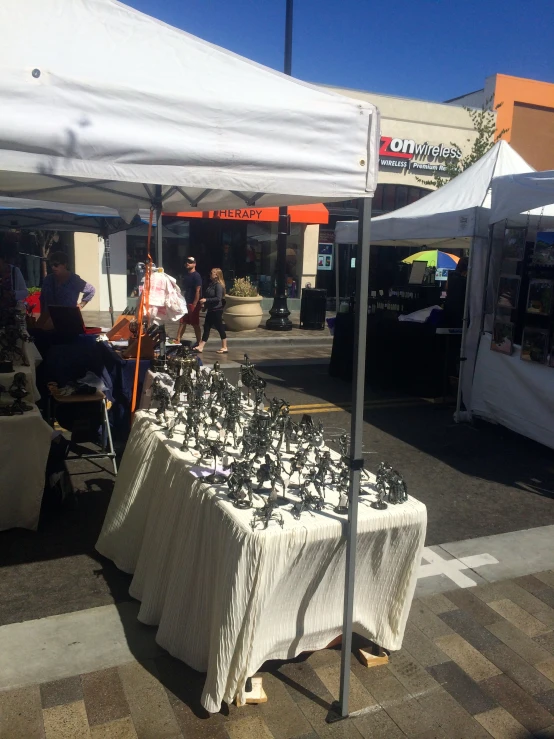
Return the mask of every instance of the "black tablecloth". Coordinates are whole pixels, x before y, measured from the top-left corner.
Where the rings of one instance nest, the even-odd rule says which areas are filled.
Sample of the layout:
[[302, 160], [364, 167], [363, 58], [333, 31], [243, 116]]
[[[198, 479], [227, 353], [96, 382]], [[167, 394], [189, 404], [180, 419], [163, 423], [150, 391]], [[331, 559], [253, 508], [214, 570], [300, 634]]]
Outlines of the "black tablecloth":
[[[373, 386], [388, 390], [403, 392], [420, 397], [441, 397], [445, 390], [446, 375], [454, 373], [460, 348], [460, 335], [445, 336], [436, 334], [436, 325], [375, 319], [369, 315], [367, 335], [366, 379]], [[335, 324], [333, 345], [329, 371], [329, 375], [348, 381], [352, 381], [354, 336], [354, 315], [350, 313], [339, 314]]]

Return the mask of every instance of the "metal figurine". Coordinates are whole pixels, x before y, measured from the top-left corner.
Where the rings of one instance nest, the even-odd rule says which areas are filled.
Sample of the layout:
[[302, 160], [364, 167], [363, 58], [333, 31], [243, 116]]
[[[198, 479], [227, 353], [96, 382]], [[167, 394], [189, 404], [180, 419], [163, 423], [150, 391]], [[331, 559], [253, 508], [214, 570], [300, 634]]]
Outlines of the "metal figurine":
[[248, 461], [243, 460], [234, 462], [230, 465], [231, 473], [227, 479], [227, 483], [229, 490], [229, 496], [233, 501], [236, 508], [250, 508], [253, 504], [253, 493], [251, 477], [252, 475], [252, 470]]
[[282, 514], [276, 511], [277, 505], [277, 496], [276, 491], [272, 491], [266, 504], [260, 508], [254, 508], [253, 515], [251, 522], [251, 527], [254, 531], [258, 522], [263, 522], [263, 529], [267, 529], [271, 520], [275, 520], [282, 529], [284, 525], [284, 520]]
[[176, 429], [179, 424], [184, 424], [186, 427], [186, 417], [187, 409], [183, 406], [178, 406], [175, 411], [172, 423], [168, 424], [166, 435], [168, 439], [172, 438]]
[[405, 503], [408, 499], [407, 488], [405, 482], [399, 473], [394, 469], [389, 479], [389, 487], [388, 498], [390, 503], [392, 504]]
[[26, 388], [26, 378], [24, 373], [19, 372], [14, 375], [13, 381], [9, 388], [9, 393], [14, 400], [11, 406], [12, 411], [18, 414], [30, 411], [32, 410], [32, 406], [23, 402], [23, 398], [29, 394]]
[[256, 475], [258, 485], [258, 489], [262, 489], [265, 482], [269, 481], [271, 485], [271, 494], [275, 493], [277, 484], [280, 483], [283, 491], [283, 497], [285, 497], [286, 489], [285, 483], [282, 477], [281, 472], [280, 459], [274, 461], [267, 452], [265, 455], [265, 460], [258, 469]]
[[[302, 512], [307, 511], [313, 516], [313, 510], [320, 511], [323, 509], [324, 503], [324, 499], [314, 479], [313, 472], [310, 472], [303, 482], [300, 489], [300, 496], [301, 500], [293, 505], [291, 512], [295, 518], [299, 519]], [[318, 493], [316, 496], [310, 492], [310, 485], [314, 485]]]
[[217, 459], [222, 458], [223, 452], [223, 444], [219, 441], [209, 441], [208, 445], [211, 456], [214, 458], [214, 472], [204, 479], [211, 484], [221, 484], [225, 483], [227, 479], [225, 475], [219, 474], [217, 471]]
[[383, 462], [380, 463], [376, 476], [375, 488], [377, 492], [377, 500], [371, 503], [371, 507], [378, 510], [383, 510], [388, 507], [385, 500], [388, 496], [390, 485], [390, 480], [393, 470], [390, 466]]
[[306, 450], [299, 448], [295, 454], [289, 462], [290, 466], [289, 476], [292, 480], [293, 475], [296, 473], [298, 474], [298, 479], [299, 483], [303, 472], [308, 463], [308, 455]]

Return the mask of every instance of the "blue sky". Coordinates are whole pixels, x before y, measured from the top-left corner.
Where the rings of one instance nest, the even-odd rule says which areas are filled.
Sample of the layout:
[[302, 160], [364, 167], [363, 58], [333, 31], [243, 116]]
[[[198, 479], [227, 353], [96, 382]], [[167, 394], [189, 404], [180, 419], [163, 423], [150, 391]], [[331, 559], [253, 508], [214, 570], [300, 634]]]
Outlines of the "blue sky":
[[[467, 0], [463, 3], [452, 0], [390, 0], [386, 3], [371, 3], [365, 0], [295, 0], [294, 19], [293, 75], [307, 81], [354, 88], [395, 95], [441, 101], [483, 87], [485, 77], [495, 72], [554, 82], [554, 56], [549, 48], [554, 27], [554, 0]], [[129, 5], [198, 36], [276, 69], [283, 69], [284, 0], [128, 0]]]

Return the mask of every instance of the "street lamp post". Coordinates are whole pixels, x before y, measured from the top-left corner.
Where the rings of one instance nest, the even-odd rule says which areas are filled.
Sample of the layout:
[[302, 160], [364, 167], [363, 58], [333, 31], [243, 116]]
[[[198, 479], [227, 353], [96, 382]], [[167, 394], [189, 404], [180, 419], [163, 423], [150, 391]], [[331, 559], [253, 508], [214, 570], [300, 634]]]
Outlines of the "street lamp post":
[[[289, 318], [290, 314], [287, 303], [286, 288], [286, 259], [287, 237], [290, 233], [290, 221], [287, 207], [279, 207], [279, 215], [277, 243], [276, 285], [273, 305], [269, 312], [271, 317], [266, 321], [266, 328], [277, 331], [288, 331], [292, 329], [292, 323]], [[284, 70], [285, 74], [291, 75], [292, 61], [293, 4], [293, 0], [286, 0]]]

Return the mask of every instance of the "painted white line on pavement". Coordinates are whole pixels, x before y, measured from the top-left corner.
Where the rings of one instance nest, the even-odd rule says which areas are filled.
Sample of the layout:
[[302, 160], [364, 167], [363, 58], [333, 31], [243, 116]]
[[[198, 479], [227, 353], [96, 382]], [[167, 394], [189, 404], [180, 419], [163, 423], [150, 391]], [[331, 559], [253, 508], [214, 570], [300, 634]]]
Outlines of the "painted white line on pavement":
[[422, 558], [428, 563], [421, 565], [419, 570], [418, 579], [439, 575], [444, 575], [461, 588], [473, 587], [478, 584], [460, 570], [471, 569], [487, 564], [498, 564], [498, 560], [488, 554], [481, 554], [475, 555], [461, 559], [454, 559], [446, 560], [429, 548], [425, 547], [422, 554]]

